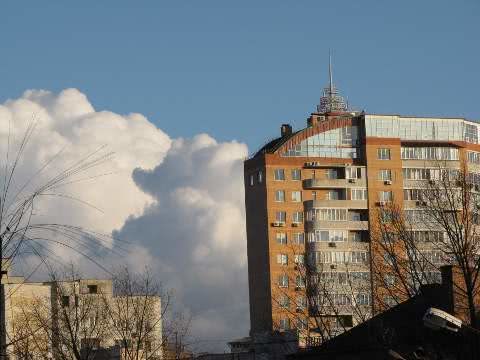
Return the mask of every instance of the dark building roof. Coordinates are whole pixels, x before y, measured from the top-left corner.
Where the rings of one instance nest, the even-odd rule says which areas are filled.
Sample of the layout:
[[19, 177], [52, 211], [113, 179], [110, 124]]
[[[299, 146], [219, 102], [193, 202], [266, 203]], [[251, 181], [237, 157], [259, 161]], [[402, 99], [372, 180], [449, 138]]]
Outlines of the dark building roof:
[[[445, 295], [445, 289], [441, 284], [424, 286], [420, 294], [370, 319], [363, 323], [315, 348], [292, 355], [290, 359], [335, 359], [339, 360], [396, 359], [391, 354], [392, 350], [406, 359], [480, 359], [480, 337], [479, 332], [465, 325], [456, 333], [447, 330], [435, 331], [425, 327], [423, 323], [423, 316], [428, 309], [432, 307], [447, 310], [448, 302]], [[419, 357], [422, 352], [424, 357]]]

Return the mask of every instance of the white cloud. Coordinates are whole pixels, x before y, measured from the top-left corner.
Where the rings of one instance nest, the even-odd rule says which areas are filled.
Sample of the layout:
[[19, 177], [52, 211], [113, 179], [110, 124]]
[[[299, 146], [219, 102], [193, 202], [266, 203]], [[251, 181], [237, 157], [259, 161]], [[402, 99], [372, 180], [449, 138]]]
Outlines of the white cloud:
[[[168, 286], [176, 288], [177, 300], [193, 315], [192, 331], [195, 338], [221, 341], [200, 343], [222, 348], [226, 339], [245, 335], [248, 329], [248, 312], [243, 181], [243, 160], [247, 154], [246, 145], [234, 141], [219, 143], [207, 134], [200, 134], [191, 139], [172, 139], [140, 114], [120, 115], [112, 112], [95, 110], [84, 94], [75, 89], [68, 89], [56, 94], [42, 90], [28, 90], [19, 98], [0, 104], [0, 154], [6, 154], [8, 139], [17, 146], [28, 124], [35, 118], [37, 126], [18, 171], [14, 185], [18, 188], [59, 151], [64, 150], [44, 173], [35, 176], [31, 186], [41, 184], [51, 175], [70, 166], [105, 143], [115, 154], [112, 160], [73, 179], [110, 173], [110, 175], [71, 184], [57, 190], [58, 193], [72, 195], [99, 208], [101, 212], [79, 203], [56, 197], [36, 205], [36, 221], [49, 221], [78, 225], [94, 230], [109, 233], [132, 244], [127, 258], [109, 258], [104, 260], [104, 264], [128, 263], [137, 271], [148, 265], [157, 272], [159, 280]], [[66, 249], [57, 247], [54, 251], [65, 259], [72, 255]], [[113, 242], [113, 249], [122, 244]]]

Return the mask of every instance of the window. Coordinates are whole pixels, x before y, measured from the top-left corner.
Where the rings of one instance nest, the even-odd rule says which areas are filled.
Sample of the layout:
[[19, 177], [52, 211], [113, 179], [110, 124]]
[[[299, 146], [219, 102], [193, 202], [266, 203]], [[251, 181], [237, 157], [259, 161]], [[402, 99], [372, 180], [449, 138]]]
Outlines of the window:
[[254, 185], [254, 175], [250, 175], [249, 178], [249, 185], [252, 186]]
[[286, 288], [289, 286], [289, 280], [287, 275], [285, 274], [281, 274], [278, 279], [278, 283], [279, 287]]
[[394, 286], [396, 282], [395, 276], [391, 274], [385, 274], [384, 277], [384, 282], [385, 286]]
[[277, 254], [277, 264], [284, 265], [288, 265], [288, 255], [286, 254]]
[[307, 301], [305, 296], [297, 296], [296, 299], [296, 308], [299, 309], [305, 309], [307, 305]]
[[338, 169], [334, 168], [332, 169], [327, 169], [325, 174], [327, 179], [338, 179]]
[[258, 183], [262, 183], [263, 179], [263, 174], [262, 170], [260, 170], [257, 175]]
[[292, 213], [292, 219], [293, 223], [302, 223], [303, 221], [303, 212], [297, 212], [299, 211]]
[[293, 203], [294, 202], [301, 202], [302, 200], [301, 191], [292, 191], [291, 195]]
[[346, 167], [345, 171], [346, 173], [346, 179], [360, 179], [361, 177], [361, 168], [357, 167]]
[[303, 245], [305, 242], [304, 237], [304, 233], [293, 233], [293, 240], [295, 244], [299, 245]]
[[351, 262], [354, 263], [366, 263], [368, 258], [367, 252], [363, 251], [352, 251], [351, 254]]
[[390, 160], [391, 158], [390, 149], [388, 148], [378, 148], [377, 151], [377, 159], [382, 160]]
[[305, 287], [305, 278], [303, 276], [299, 275], [297, 275], [296, 278], [296, 286], [297, 288], [301, 288]]
[[62, 296], [62, 306], [65, 307], [69, 307], [70, 303], [70, 297], [68, 296]]
[[292, 169], [291, 176], [292, 180], [301, 180], [301, 170], [299, 169]]
[[340, 242], [347, 241], [348, 235], [348, 230], [315, 230], [315, 232], [311, 233], [310, 233], [312, 237], [309, 242]]
[[343, 198], [342, 194], [342, 190], [329, 190], [326, 195], [326, 199], [329, 200], [342, 200]]
[[307, 212], [307, 221], [347, 221], [347, 209], [343, 208], [335, 209], [322, 208], [320, 209], [312, 209]]
[[424, 189], [404, 189], [404, 200], [422, 200], [422, 196]]
[[389, 202], [393, 200], [393, 195], [392, 191], [380, 191], [379, 194], [379, 201]]
[[283, 318], [279, 320], [279, 330], [282, 331], [289, 330], [290, 328], [290, 319], [286, 318]]
[[401, 159], [426, 160], [459, 160], [459, 152], [457, 148], [445, 147], [401, 147]]
[[98, 288], [98, 286], [96, 285], [87, 285], [89, 295], [90, 294], [97, 294]]
[[275, 193], [275, 201], [278, 202], [284, 202], [285, 200], [285, 191], [283, 190], [276, 190]]
[[295, 257], [295, 264], [304, 264], [304, 255], [302, 254], [296, 254]]
[[363, 241], [362, 240], [362, 235], [360, 231], [350, 231], [349, 235], [350, 237], [350, 241], [359, 242]]
[[279, 222], [283, 222], [283, 224], [286, 220], [286, 212], [284, 211], [277, 211], [276, 214], [276, 221]]
[[280, 233], [276, 233], [276, 240], [278, 244], [287, 244], [287, 234], [282, 232], [278, 232]]
[[298, 318], [296, 322], [296, 326], [297, 330], [302, 331], [307, 330], [308, 326], [307, 320], [303, 318]]
[[289, 308], [290, 304], [290, 300], [288, 296], [284, 295], [282, 295], [279, 299], [279, 306], [282, 308]]
[[392, 180], [392, 176], [391, 171], [390, 169], [380, 169], [378, 173], [378, 179], [383, 181]]
[[285, 176], [284, 169], [275, 169], [274, 172], [274, 180], [281, 181], [285, 180]]
[[480, 152], [467, 151], [467, 160], [469, 163], [480, 164]]
[[365, 293], [358, 293], [356, 296], [356, 304], [359, 305], [370, 305], [370, 295]]
[[368, 194], [367, 189], [359, 188], [352, 188], [351, 191], [351, 200], [367, 200]]

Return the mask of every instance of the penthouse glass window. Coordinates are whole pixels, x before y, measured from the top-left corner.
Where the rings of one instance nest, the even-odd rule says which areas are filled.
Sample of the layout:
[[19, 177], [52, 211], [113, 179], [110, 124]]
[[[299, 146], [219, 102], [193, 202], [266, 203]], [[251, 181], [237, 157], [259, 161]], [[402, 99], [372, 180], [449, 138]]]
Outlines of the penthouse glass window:
[[464, 138], [466, 142], [475, 143], [475, 144], [478, 143], [478, 130], [477, 125], [474, 125], [465, 123], [464, 132]]
[[350, 126], [352, 127], [332, 129], [309, 137], [293, 147], [286, 150], [282, 155], [287, 157], [298, 156], [345, 158], [357, 158], [359, 152], [356, 146], [358, 143], [358, 126]]
[[274, 172], [274, 180], [281, 181], [285, 180], [285, 174], [284, 169], [275, 169]]
[[401, 158], [405, 160], [459, 160], [459, 152], [457, 148], [445, 147], [401, 147]]
[[331, 209], [323, 208], [321, 209], [312, 209], [307, 212], [307, 220], [310, 221], [347, 221], [347, 209], [342, 208], [340, 209]]

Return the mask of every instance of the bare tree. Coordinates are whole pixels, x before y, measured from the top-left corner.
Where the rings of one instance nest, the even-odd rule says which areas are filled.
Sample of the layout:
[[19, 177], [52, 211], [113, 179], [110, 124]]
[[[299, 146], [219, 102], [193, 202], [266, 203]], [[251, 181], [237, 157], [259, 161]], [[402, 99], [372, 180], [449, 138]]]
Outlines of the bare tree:
[[[14, 149], [13, 134], [9, 134], [4, 163], [1, 170], [0, 215], [0, 260], [1, 264], [0, 279], [1, 288], [0, 301], [0, 358], [4, 358], [8, 347], [13, 344], [7, 338], [5, 326], [6, 317], [4, 312], [6, 297], [2, 280], [7, 274], [7, 266], [3, 261], [8, 258], [9, 264], [23, 257], [34, 256], [38, 257], [40, 264], [47, 259], [52, 259], [61, 262], [52, 249], [56, 246], [66, 248], [80, 254], [101, 266], [89, 253], [92, 248], [102, 246], [107, 241], [106, 236], [78, 227], [56, 223], [43, 223], [36, 218], [35, 209], [41, 199], [60, 197], [83, 203], [92, 206], [84, 201], [68, 194], [62, 193], [59, 189], [71, 183], [93, 179], [103, 174], [90, 174], [84, 177], [88, 171], [98, 167], [110, 159], [112, 153], [106, 152], [103, 146], [81, 158], [60, 171], [52, 170], [52, 163], [61, 156], [62, 150], [46, 162], [24, 182], [19, 182], [16, 176], [23, 159], [27, 146], [34, 133], [36, 122], [34, 121], [28, 125], [16, 151]], [[38, 179], [47, 178], [38, 185]], [[36, 272], [37, 266], [27, 277]], [[84, 174], [83, 178], [79, 177]]]
[[480, 260], [480, 187], [477, 176], [468, 171], [468, 166], [464, 162], [459, 169], [449, 169], [443, 164], [439, 164], [437, 168], [423, 169], [425, 179], [414, 188], [405, 190], [405, 197], [409, 202], [402, 207], [395, 202], [379, 211], [374, 239], [372, 243], [372, 271], [376, 287], [375, 302], [378, 307], [377, 311], [417, 295], [421, 285], [440, 281], [439, 266], [447, 264], [456, 265], [459, 270], [460, 285], [455, 290], [464, 298], [469, 321], [474, 328], [478, 326], [476, 297], [479, 284]]
[[[353, 263], [348, 259], [343, 259], [342, 264], [325, 263], [309, 245], [307, 258], [303, 252], [296, 254], [296, 247], [291, 247], [289, 253], [290, 257], [294, 262], [293, 268], [286, 266], [278, 281], [278, 286], [272, 290], [272, 298], [277, 311], [284, 315], [298, 332], [300, 342], [307, 346], [318, 345], [347, 330], [356, 324], [363, 322], [371, 316], [371, 308], [370, 283], [369, 272], [365, 270], [366, 260], [361, 264]], [[279, 328], [284, 327], [279, 322], [274, 320], [274, 327]], [[291, 291], [293, 286], [295, 292]]]
[[111, 324], [111, 335], [121, 350], [122, 358], [128, 360], [137, 360], [160, 359], [163, 346], [162, 324], [166, 314], [170, 307], [170, 295], [161, 296], [161, 287], [152, 277], [148, 270], [139, 275], [132, 274], [126, 268], [114, 278], [115, 297], [104, 297], [104, 305], [107, 310], [107, 315]]

